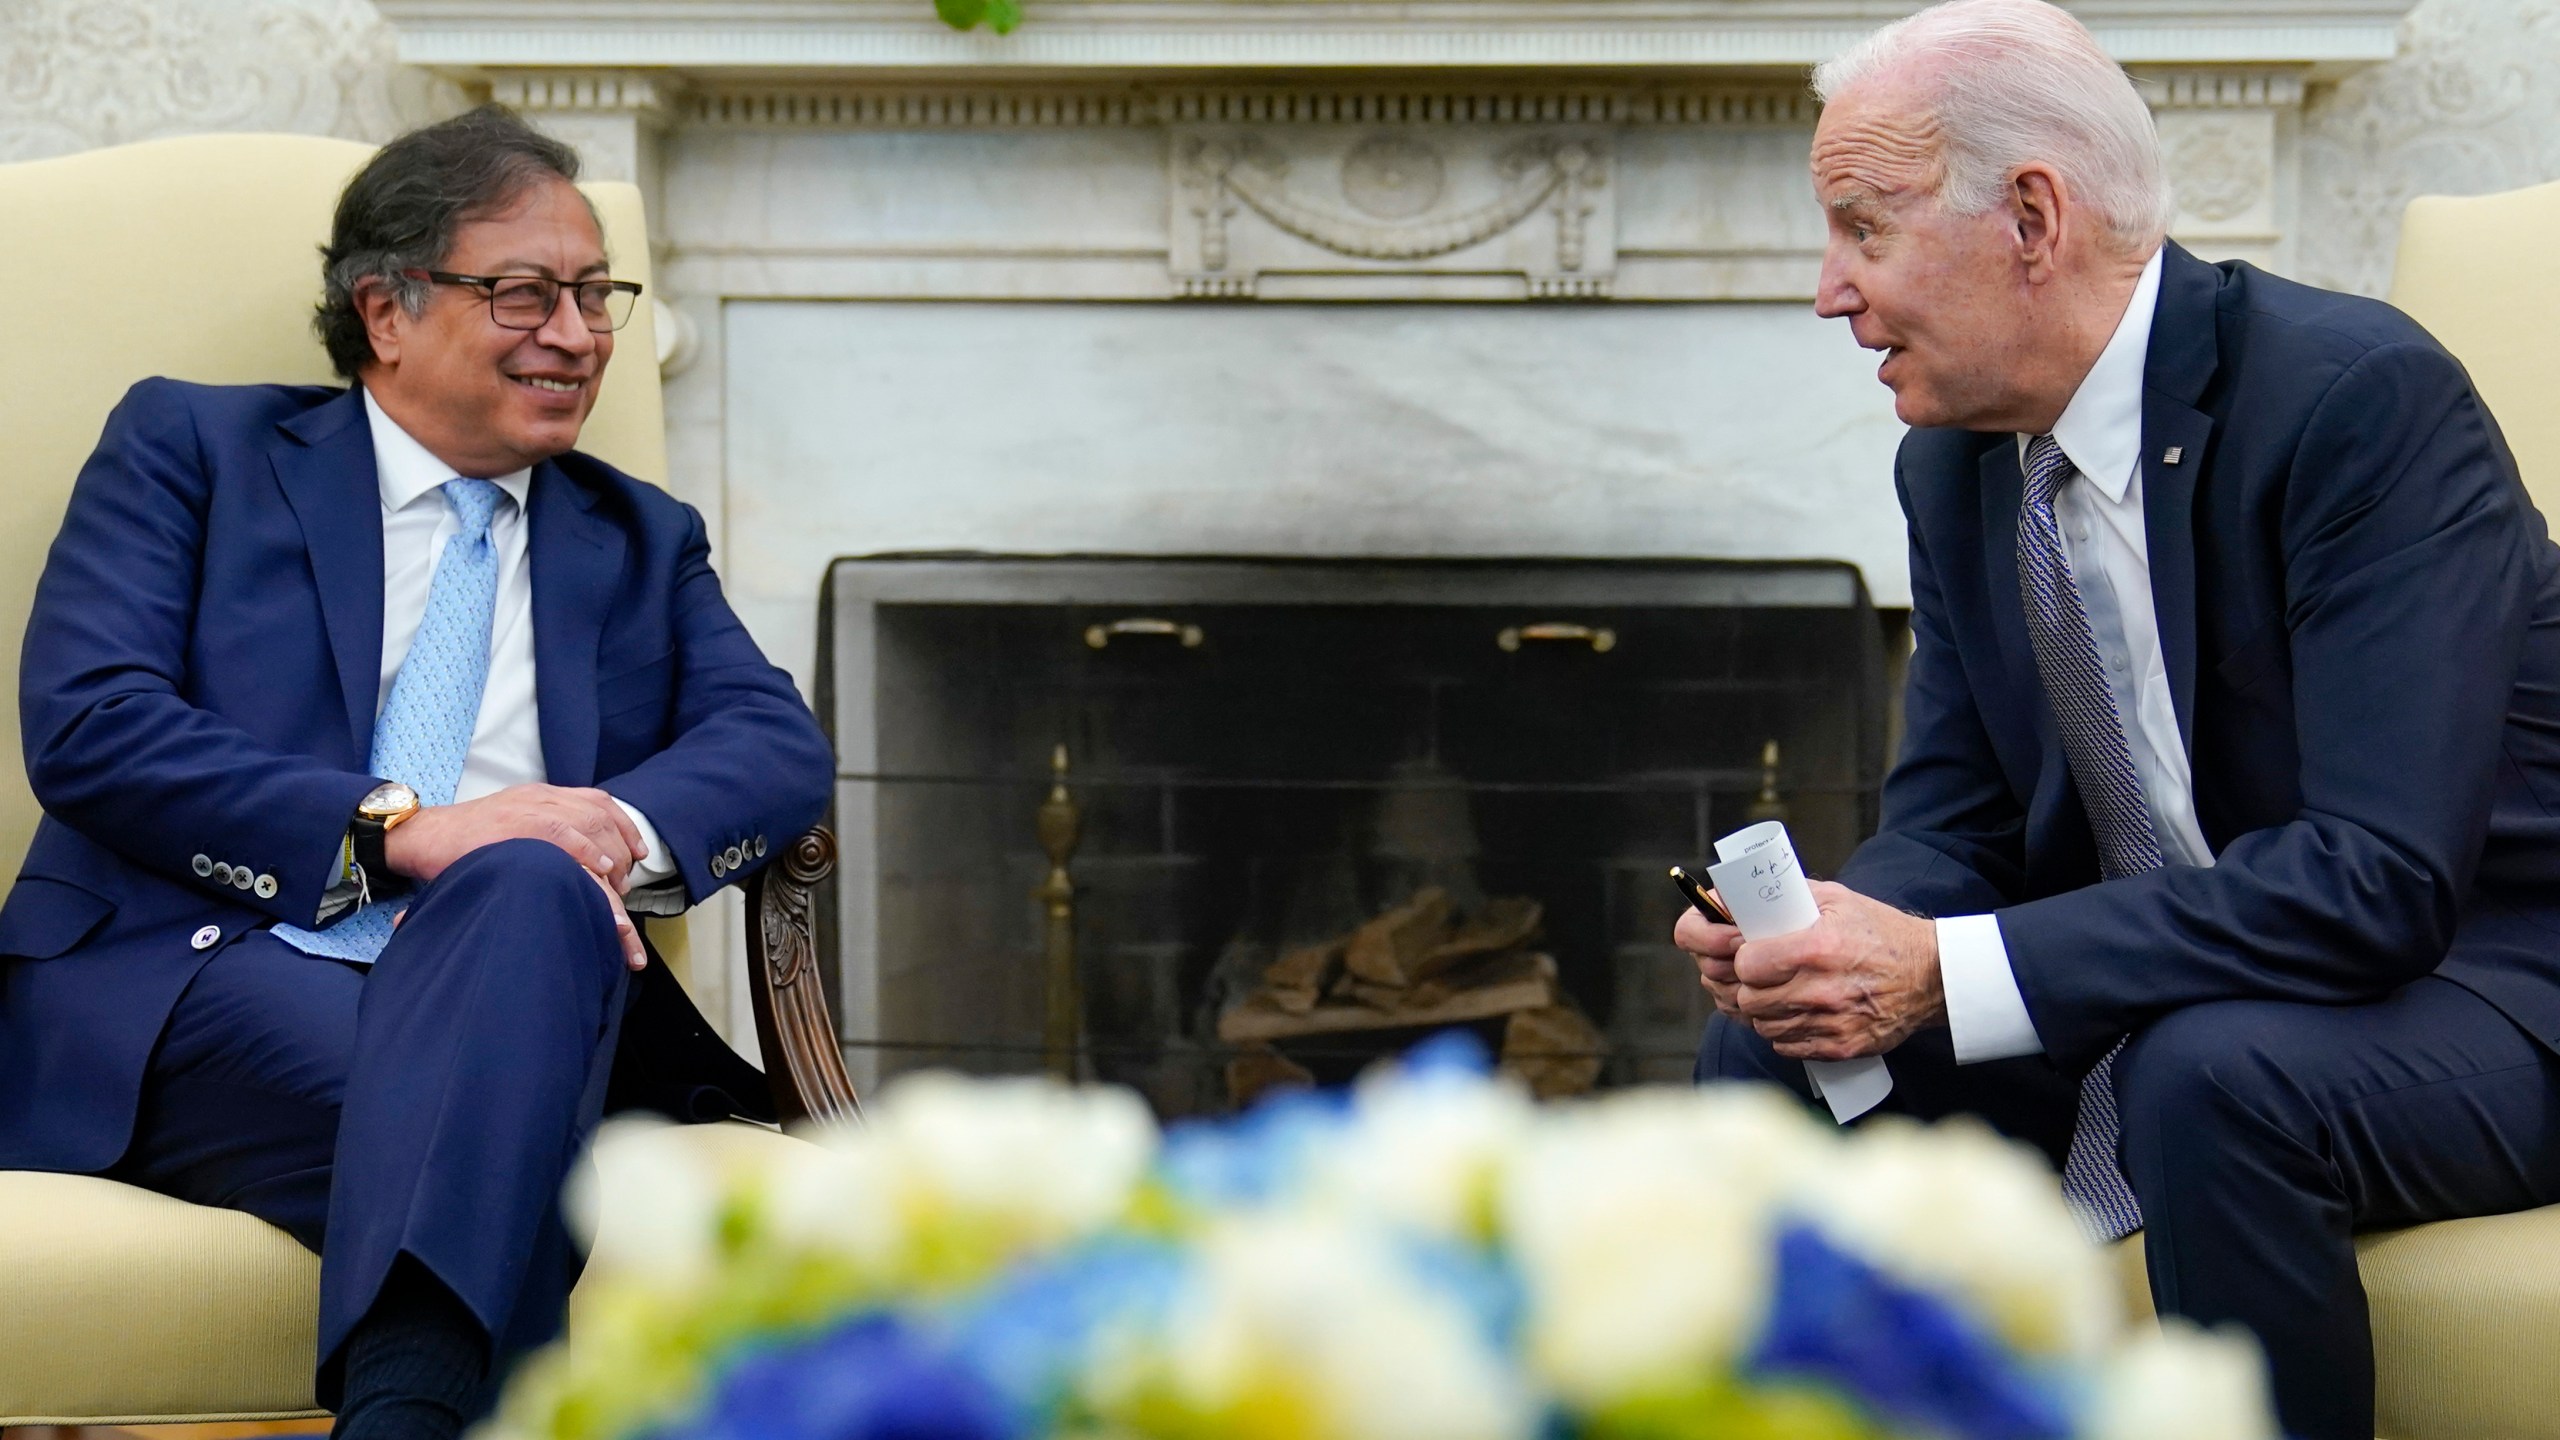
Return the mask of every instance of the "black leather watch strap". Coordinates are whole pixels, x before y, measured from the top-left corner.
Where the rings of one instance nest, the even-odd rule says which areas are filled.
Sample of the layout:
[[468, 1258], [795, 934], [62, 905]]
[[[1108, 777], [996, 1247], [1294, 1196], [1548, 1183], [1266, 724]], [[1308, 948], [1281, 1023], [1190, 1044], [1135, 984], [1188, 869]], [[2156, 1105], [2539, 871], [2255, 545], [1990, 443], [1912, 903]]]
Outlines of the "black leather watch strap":
[[370, 899], [377, 900], [405, 893], [409, 888], [408, 882], [392, 870], [388, 861], [386, 840], [388, 828], [383, 820], [359, 814], [352, 820], [349, 831], [351, 858], [363, 874], [363, 886]]

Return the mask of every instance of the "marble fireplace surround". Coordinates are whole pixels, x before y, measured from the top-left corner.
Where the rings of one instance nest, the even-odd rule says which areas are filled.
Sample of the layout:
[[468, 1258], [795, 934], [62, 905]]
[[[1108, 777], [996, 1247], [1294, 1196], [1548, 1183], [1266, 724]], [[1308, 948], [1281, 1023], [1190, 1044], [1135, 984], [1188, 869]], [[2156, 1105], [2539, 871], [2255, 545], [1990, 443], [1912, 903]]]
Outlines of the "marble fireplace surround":
[[[1886, 0], [1033, 0], [1013, 36], [948, 31], [923, 0], [379, 0], [403, 59], [511, 103], [581, 148], [593, 176], [637, 180], [649, 194], [670, 422], [670, 486], [704, 511], [741, 618], [806, 685], [813, 675], [818, 585], [832, 556], [919, 548], [1054, 553], [1830, 557], [1860, 564], [1880, 604], [1907, 604], [1908, 578], [1889, 465], [1900, 431], [1866, 354], [1808, 308], [1823, 233], [1803, 172], [1814, 117], [1805, 68], [1915, 3]], [[2306, 90], [2390, 56], [2409, 0], [2084, 0], [2071, 6], [2147, 86], [2182, 203], [2176, 233], [2197, 251], [2287, 269], [2296, 245], [2297, 123]], [[712, 916], [695, 938], [735, 949], [736, 925]]]

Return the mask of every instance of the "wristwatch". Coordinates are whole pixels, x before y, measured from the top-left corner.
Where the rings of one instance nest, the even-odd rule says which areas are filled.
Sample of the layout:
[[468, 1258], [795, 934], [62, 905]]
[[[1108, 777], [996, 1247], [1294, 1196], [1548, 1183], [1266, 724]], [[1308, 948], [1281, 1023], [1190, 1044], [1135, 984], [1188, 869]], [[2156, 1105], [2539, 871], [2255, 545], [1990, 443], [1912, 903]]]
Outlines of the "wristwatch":
[[375, 787], [359, 801], [349, 831], [350, 857], [357, 872], [356, 881], [369, 895], [390, 890], [398, 883], [387, 861], [386, 839], [389, 831], [418, 814], [420, 800], [413, 788], [398, 782], [386, 782]]

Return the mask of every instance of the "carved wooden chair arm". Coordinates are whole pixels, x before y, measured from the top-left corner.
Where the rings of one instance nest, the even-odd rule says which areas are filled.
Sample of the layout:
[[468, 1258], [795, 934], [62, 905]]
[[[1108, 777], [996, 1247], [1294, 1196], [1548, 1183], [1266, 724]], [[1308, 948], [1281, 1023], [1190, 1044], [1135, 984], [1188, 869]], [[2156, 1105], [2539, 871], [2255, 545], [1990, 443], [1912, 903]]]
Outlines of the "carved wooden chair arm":
[[859, 1101], [847, 1072], [817, 959], [815, 894], [831, 876], [837, 860], [837, 842], [829, 830], [819, 825], [800, 835], [748, 880], [746, 921], [751, 994], [758, 1037], [777, 1109], [783, 1123], [851, 1121], [860, 1117]]

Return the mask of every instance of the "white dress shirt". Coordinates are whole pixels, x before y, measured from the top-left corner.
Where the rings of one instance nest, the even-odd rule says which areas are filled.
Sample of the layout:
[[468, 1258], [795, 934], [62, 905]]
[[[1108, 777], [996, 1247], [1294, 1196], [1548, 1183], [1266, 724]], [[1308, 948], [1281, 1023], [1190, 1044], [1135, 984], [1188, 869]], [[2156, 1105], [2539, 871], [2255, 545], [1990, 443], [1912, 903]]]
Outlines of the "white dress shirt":
[[[494, 512], [489, 533], [499, 567], [487, 679], [474, 731], [454, 798], [457, 802], [478, 799], [510, 786], [546, 782], [536, 697], [536, 670], [526, 509], [531, 483], [530, 468], [492, 478], [507, 498]], [[460, 522], [440, 490], [457, 473], [396, 424], [367, 392], [363, 395], [377, 466], [383, 529], [384, 599], [377, 718], [423, 619], [436, 564]], [[642, 835], [647, 852], [631, 869], [625, 890], [652, 885], [676, 874], [651, 822], [636, 809], [617, 800]]]
[[[2214, 859], [2196, 820], [2190, 761], [2177, 722], [2154, 609], [2143, 507], [2142, 404], [2148, 347], [2163, 263], [2156, 252], [2146, 266], [2114, 334], [2058, 419], [2051, 434], [2076, 471], [2055, 495], [2056, 518], [2119, 716], [2124, 717], [2131, 757], [2167, 864], [2210, 866]], [[1995, 916], [1943, 917], [1936, 922], [1943, 984], [1955, 1058], [1964, 1064], [2043, 1051], [2025, 1005]], [[2019, 435], [2021, 469], [2030, 436]]]

